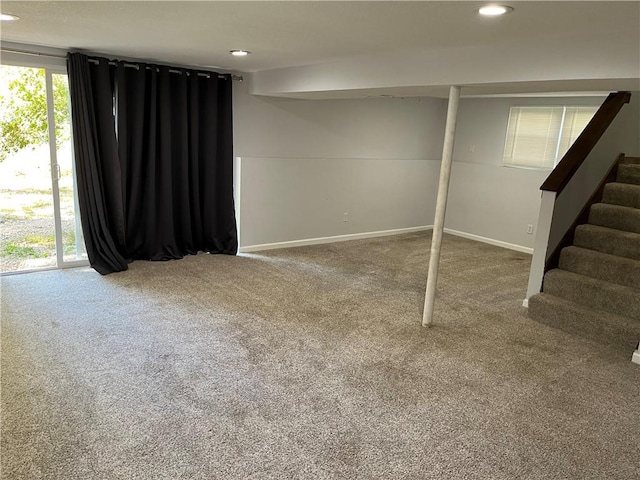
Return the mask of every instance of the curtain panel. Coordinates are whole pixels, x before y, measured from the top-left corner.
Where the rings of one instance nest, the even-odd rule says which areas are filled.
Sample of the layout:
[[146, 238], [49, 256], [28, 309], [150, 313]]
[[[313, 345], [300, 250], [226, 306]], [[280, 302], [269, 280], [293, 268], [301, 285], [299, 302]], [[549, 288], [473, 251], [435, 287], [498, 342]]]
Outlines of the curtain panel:
[[132, 259], [169, 260], [200, 252], [235, 254], [237, 250], [237, 237], [233, 195], [232, 105], [232, 80], [230, 76], [151, 64], [114, 61], [72, 53], [67, 58], [72, 110], [72, 120], [80, 213], [90, 265], [102, 274], [125, 270]]

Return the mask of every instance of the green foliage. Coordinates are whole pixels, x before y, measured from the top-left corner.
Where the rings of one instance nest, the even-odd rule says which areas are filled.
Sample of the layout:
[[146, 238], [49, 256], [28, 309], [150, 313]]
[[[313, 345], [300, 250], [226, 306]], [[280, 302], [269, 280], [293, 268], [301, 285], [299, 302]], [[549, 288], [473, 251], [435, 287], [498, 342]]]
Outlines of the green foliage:
[[[55, 239], [54, 235], [41, 236], [35, 235], [26, 235], [20, 240], [10, 241], [4, 244], [0, 250], [0, 257], [25, 259], [34, 258], [52, 258], [56, 252]], [[65, 231], [63, 234], [63, 249], [64, 255], [75, 254], [75, 231]]]
[[22, 240], [16, 240], [7, 242], [0, 251], [0, 257], [11, 257], [24, 259], [31, 258], [49, 258], [55, 255], [55, 237], [52, 235], [43, 236], [26, 234]]
[[24, 244], [41, 246], [48, 248], [55, 248], [55, 239], [54, 235], [43, 236], [33, 235], [25, 235], [24, 240]]
[[[0, 129], [2, 133], [0, 141], [0, 161], [4, 160], [6, 156], [29, 146], [38, 146], [48, 143], [48, 126], [46, 92], [45, 70], [32, 68], [2, 66], [1, 69], [6, 85], [0, 96], [0, 106], [1, 110]], [[68, 88], [65, 75], [53, 74], [52, 81], [56, 138], [59, 145], [70, 139], [69, 123], [70, 119]]]
[[46, 258], [50, 257], [49, 252], [39, 252], [31, 246], [20, 244], [16, 242], [9, 242], [3, 247], [2, 252], [2, 256], [12, 256], [20, 258]]

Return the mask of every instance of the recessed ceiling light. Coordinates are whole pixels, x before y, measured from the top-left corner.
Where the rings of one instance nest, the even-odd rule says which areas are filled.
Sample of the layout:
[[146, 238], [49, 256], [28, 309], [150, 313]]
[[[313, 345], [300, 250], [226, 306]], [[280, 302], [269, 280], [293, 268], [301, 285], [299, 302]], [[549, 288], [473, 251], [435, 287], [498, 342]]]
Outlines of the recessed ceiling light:
[[4, 13], [0, 13], [0, 20], [3, 21], [14, 21], [19, 19], [19, 17], [15, 15]]
[[246, 56], [251, 53], [251, 52], [243, 50], [231, 50], [229, 53], [234, 56], [243, 57], [241, 56]]
[[487, 16], [497, 16], [512, 12], [514, 10], [513, 7], [502, 5], [487, 5], [482, 7], [478, 11], [480, 15]]

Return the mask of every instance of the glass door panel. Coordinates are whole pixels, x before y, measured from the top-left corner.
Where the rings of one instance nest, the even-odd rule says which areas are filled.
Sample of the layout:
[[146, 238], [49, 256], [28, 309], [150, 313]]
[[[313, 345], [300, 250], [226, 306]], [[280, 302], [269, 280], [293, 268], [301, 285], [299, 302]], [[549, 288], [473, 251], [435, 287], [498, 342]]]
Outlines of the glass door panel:
[[0, 127], [1, 131], [0, 150], [0, 272], [9, 272], [87, 264], [78, 210], [71, 134], [70, 105], [67, 75], [40, 68], [0, 65]]
[[46, 77], [43, 69], [1, 65], [0, 70], [0, 100], [1, 104], [0, 125], [1, 130], [0, 151], [0, 267], [1, 272], [26, 270], [56, 266], [55, 222], [52, 191], [46, 96]]

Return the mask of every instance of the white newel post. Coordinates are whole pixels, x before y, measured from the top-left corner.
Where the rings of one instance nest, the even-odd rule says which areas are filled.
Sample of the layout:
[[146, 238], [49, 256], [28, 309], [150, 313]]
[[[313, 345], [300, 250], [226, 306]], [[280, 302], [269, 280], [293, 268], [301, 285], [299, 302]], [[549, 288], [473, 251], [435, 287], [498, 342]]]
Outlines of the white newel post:
[[541, 203], [533, 254], [526, 298], [523, 303], [526, 308], [528, 305], [528, 299], [541, 291], [549, 239], [556, 197], [556, 192], [544, 191], [542, 193]]
[[234, 157], [233, 166], [233, 191], [235, 212], [237, 233], [238, 252], [240, 252], [241, 239], [240, 234], [241, 236], [241, 188], [242, 166], [242, 157]]
[[460, 94], [460, 86], [451, 86], [450, 90], [442, 157], [442, 159], [432, 239], [424, 307], [422, 325], [427, 326], [432, 325], [433, 310], [434, 306], [440, 254], [447, 200], [452, 161], [452, 156], [454, 144], [457, 114]]
[[632, 358], [632, 362], [638, 364], [640, 364], [640, 345], [637, 350], [633, 353]]

